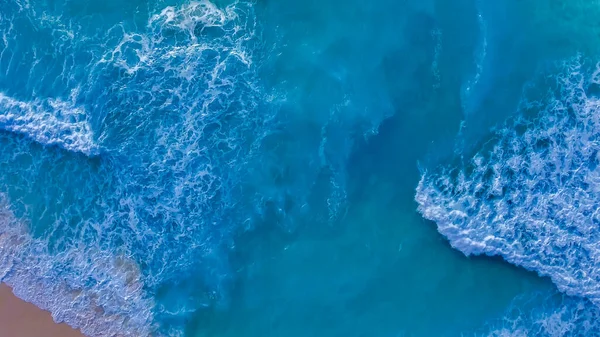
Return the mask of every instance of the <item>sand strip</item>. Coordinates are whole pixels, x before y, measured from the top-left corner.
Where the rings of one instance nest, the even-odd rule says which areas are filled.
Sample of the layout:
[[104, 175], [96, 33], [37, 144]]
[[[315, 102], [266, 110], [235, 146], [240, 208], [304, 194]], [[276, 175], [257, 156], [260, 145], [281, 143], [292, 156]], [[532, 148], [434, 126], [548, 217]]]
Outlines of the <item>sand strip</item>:
[[12, 292], [11, 288], [4, 284], [0, 284], [0, 337], [85, 337], [82, 333], [74, 329], [63, 323], [59, 324], [54, 322], [49, 312], [43, 310], [30, 303], [24, 301], [15, 296]]

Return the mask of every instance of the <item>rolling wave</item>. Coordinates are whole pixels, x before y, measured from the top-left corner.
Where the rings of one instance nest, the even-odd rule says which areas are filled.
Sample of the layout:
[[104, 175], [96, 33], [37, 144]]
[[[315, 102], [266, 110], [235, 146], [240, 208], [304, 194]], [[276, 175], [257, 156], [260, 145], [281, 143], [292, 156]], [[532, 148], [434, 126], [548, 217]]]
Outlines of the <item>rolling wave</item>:
[[499, 255], [509, 262], [549, 277], [563, 293], [587, 299], [596, 306], [600, 306], [600, 216], [597, 208], [600, 192], [600, 100], [592, 94], [599, 82], [599, 68], [591, 69], [579, 57], [564, 66], [563, 75], [557, 77], [554, 92], [542, 101], [524, 103], [523, 116], [498, 132], [495, 138], [462, 169], [447, 167], [432, 173], [424, 173], [416, 191], [418, 208], [425, 218], [436, 222], [439, 232], [446, 236], [453, 247], [468, 255]]

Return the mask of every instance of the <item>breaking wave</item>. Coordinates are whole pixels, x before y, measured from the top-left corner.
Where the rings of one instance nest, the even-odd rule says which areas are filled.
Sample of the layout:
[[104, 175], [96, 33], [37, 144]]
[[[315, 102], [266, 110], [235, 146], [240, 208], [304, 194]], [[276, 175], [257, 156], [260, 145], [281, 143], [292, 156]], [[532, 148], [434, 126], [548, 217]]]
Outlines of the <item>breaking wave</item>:
[[435, 222], [440, 233], [447, 237], [453, 247], [468, 255], [499, 255], [509, 262], [549, 277], [561, 291], [569, 295], [583, 298], [600, 307], [600, 214], [597, 207], [600, 193], [600, 98], [594, 96], [600, 82], [600, 67], [589, 67], [580, 57], [564, 65], [563, 74], [558, 76], [547, 98], [535, 101], [524, 101], [522, 114], [509, 125], [501, 129], [465, 167], [457, 169], [446, 167], [432, 173], [425, 171], [415, 193], [419, 211], [424, 217]]

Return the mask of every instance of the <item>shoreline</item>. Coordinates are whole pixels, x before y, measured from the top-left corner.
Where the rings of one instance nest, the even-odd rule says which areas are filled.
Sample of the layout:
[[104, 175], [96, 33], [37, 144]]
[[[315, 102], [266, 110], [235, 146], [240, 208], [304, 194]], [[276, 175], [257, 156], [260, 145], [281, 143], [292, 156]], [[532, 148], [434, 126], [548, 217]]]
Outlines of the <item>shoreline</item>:
[[12, 288], [3, 283], [0, 283], [0, 337], [86, 337], [79, 330], [75, 329], [64, 323], [56, 323], [49, 312], [19, 298], [12, 292]]

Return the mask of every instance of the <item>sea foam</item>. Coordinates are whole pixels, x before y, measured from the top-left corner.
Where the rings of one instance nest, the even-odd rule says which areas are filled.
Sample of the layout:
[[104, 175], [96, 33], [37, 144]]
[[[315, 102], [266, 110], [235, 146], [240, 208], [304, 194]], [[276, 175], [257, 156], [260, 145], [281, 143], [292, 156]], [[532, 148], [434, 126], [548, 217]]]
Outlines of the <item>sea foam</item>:
[[[330, 166], [329, 189], [323, 213], [332, 218], [343, 213], [345, 161], [349, 154], [353, 130], [372, 118], [365, 109], [355, 108], [356, 114], [349, 113], [345, 104], [319, 115], [317, 120], [290, 120], [289, 113], [279, 111], [280, 93], [263, 91], [257, 72], [273, 46], [264, 47], [252, 3], [238, 1], [221, 7], [209, 1], [191, 1], [172, 6], [150, 8], [147, 13], [136, 9], [135, 18], [108, 15], [102, 20], [88, 16], [60, 16], [72, 9], [71, 2], [46, 7], [44, 2], [5, 12], [2, 49], [0, 57], [0, 85], [4, 93], [0, 101], [2, 123], [0, 163], [7, 173], [0, 176], [0, 192], [5, 192], [20, 223], [32, 225], [15, 233], [27, 243], [10, 249], [26, 263], [13, 264], [11, 272], [20, 277], [6, 281], [15, 285], [16, 293], [50, 310], [56, 318], [81, 328], [91, 336], [105, 336], [105, 322], [122, 322], [129, 335], [144, 336], [149, 332], [171, 336], [180, 335], [189, 317], [210, 306], [227, 306], [234, 273], [228, 261], [236, 233], [253, 228], [267, 220], [289, 230], [298, 213], [308, 213], [311, 194], [322, 177], [321, 172]], [[94, 327], [74, 316], [57, 299], [72, 296], [71, 288], [77, 294], [73, 311], [92, 306], [107, 314]], [[23, 45], [17, 36], [35, 31], [38, 40]], [[66, 297], [51, 296], [39, 289], [51, 288]], [[318, 132], [303, 139], [308, 124]], [[376, 131], [381, 116], [365, 128]], [[126, 272], [120, 270], [122, 264], [140, 271]], [[26, 79], [14, 84], [19, 75]], [[104, 285], [116, 288], [111, 293]], [[48, 151], [53, 146], [63, 150]]]
[[538, 304], [530, 310], [519, 302], [498, 326], [490, 330], [488, 336], [597, 336], [600, 300], [600, 212], [598, 207], [600, 198], [600, 98], [595, 95], [600, 84], [600, 65], [591, 66], [578, 57], [562, 65], [560, 74], [550, 84], [550, 92], [546, 97], [530, 101], [524, 97], [520, 114], [498, 131], [468, 163], [458, 167], [446, 166], [432, 172], [424, 172], [416, 191], [418, 209], [424, 217], [435, 222], [439, 232], [447, 238], [452, 246], [467, 255], [499, 255], [509, 262], [549, 277], [560, 291], [575, 298], [566, 296], [559, 304], [547, 301], [541, 306], [531, 299], [526, 300]]
[[[558, 288], [566, 294], [585, 298], [600, 306], [600, 214], [598, 207], [600, 192], [600, 100], [590, 93], [599, 83], [599, 69], [588, 71], [579, 57], [564, 66], [563, 75], [557, 77], [555, 91], [542, 101], [530, 102], [524, 106], [537, 111], [522, 111], [523, 115], [498, 132], [495, 138], [463, 168], [444, 167], [435, 172], [424, 172], [415, 194], [419, 210], [424, 217], [435, 222], [440, 233], [447, 237], [453, 247], [468, 255], [499, 255], [509, 262], [551, 278]], [[536, 117], [526, 116], [535, 112]]]
[[25, 220], [17, 218], [11, 210], [7, 198], [0, 194], [0, 281], [10, 285], [17, 296], [51, 312], [55, 322], [65, 322], [90, 336], [150, 336], [154, 330], [152, 310], [155, 304], [146, 294], [140, 281], [140, 272], [135, 263], [125, 256], [118, 256], [106, 251], [87, 246], [74, 244], [52, 253], [46, 240], [32, 237]]
[[[226, 296], [226, 284], [230, 277], [227, 258], [232, 233], [249, 215], [242, 210], [232, 211], [241, 198], [239, 179], [258, 139], [264, 136], [268, 110], [256, 114], [257, 97], [251, 53], [253, 49], [255, 26], [251, 3], [237, 3], [221, 8], [206, 0], [150, 10], [144, 27], [122, 22], [87, 37], [77, 17], [68, 22], [75, 32], [66, 39], [43, 46], [17, 46], [17, 34], [27, 32], [29, 23], [45, 22], [37, 28], [54, 32], [58, 20], [42, 21], [43, 11], [23, 8], [20, 17], [29, 17], [3, 31], [8, 37], [2, 48], [7, 74], [17, 71], [10, 59], [21, 59], [22, 63], [32, 62], [31, 68], [46, 61], [44, 53], [56, 54], [63, 62], [53, 63], [62, 77], [47, 84], [56, 85], [58, 89], [37, 90], [36, 73], [30, 73], [32, 88], [18, 85], [0, 96], [0, 126], [6, 147], [0, 150], [0, 162], [7, 171], [0, 179], [0, 190], [23, 208], [43, 210], [38, 219], [22, 209], [10, 211], [3, 205], [8, 221], [0, 230], [2, 237], [7, 240], [3, 281], [13, 286], [17, 295], [49, 310], [58, 321], [65, 321], [91, 336], [115, 336], [180, 335], [186, 316]], [[163, 289], [176, 289], [161, 301], [153, 299]], [[51, 145], [68, 151], [46, 151]], [[41, 188], [40, 196], [29, 194], [35, 188]], [[89, 156], [72, 156], [72, 152], [84, 153]], [[33, 142], [45, 145], [41, 148], [30, 146]], [[17, 154], [26, 159], [16, 163]]]
[[95, 155], [100, 151], [94, 140], [94, 134], [84, 109], [76, 107], [69, 103], [58, 99], [36, 100], [31, 102], [19, 101], [0, 92], [0, 129], [21, 134], [43, 145], [50, 146], [58, 146], [66, 150], [83, 153], [87, 155]]
[[578, 337], [582, 336], [593, 337], [600, 336], [600, 308], [592, 304], [587, 300], [558, 293], [543, 293], [537, 293], [517, 296], [513, 301], [502, 318], [488, 323], [482, 330], [484, 332], [473, 334], [477, 336], [498, 337], [525, 337], [529, 336], [550, 337]]

